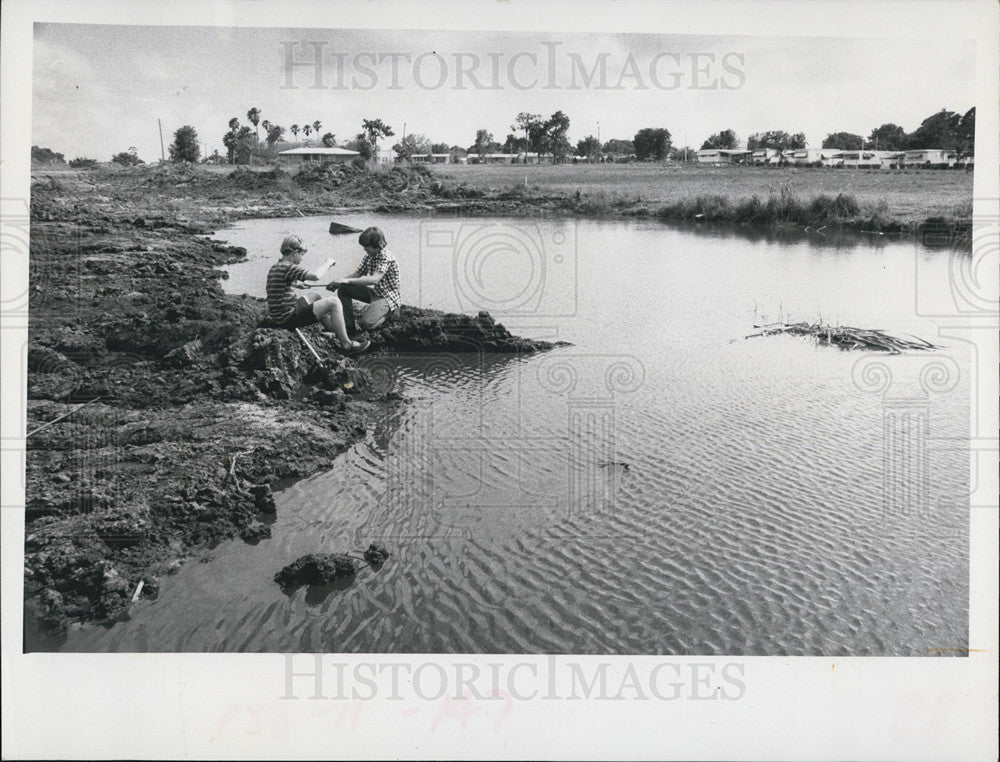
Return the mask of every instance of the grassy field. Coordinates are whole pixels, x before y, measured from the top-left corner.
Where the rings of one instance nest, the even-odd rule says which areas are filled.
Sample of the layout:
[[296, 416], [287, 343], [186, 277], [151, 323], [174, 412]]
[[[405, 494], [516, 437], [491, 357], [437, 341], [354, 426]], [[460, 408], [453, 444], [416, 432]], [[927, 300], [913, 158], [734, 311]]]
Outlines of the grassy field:
[[757, 195], [763, 198], [785, 192], [806, 201], [821, 194], [836, 196], [841, 193], [853, 196], [862, 208], [875, 207], [884, 200], [895, 219], [917, 222], [932, 216], [970, 216], [973, 190], [972, 173], [960, 170], [885, 170], [809, 168], [719, 167], [641, 164], [599, 164], [595, 165], [450, 165], [433, 167], [435, 173], [480, 190], [504, 190], [514, 186], [527, 187], [534, 192], [572, 195], [579, 191], [581, 196], [638, 202], [651, 210], [710, 194], [721, 194], [735, 201]]

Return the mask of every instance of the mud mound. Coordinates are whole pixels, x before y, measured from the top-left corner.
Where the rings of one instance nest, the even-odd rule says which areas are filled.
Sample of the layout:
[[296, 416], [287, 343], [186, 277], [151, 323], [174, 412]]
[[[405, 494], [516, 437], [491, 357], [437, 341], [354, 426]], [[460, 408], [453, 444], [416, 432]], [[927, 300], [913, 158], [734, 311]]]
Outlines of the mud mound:
[[340, 579], [353, 577], [357, 571], [357, 562], [345, 555], [337, 554], [309, 554], [286, 566], [274, 576], [274, 581], [286, 590], [295, 588], [302, 585], [313, 585], [326, 584]]
[[528, 354], [566, 344], [532, 340], [512, 335], [502, 324], [498, 323], [486, 312], [480, 312], [476, 317], [415, 308], [404, 305], [393, 319], [371, 335], [373, 348], [408, 351], [515, 353]]

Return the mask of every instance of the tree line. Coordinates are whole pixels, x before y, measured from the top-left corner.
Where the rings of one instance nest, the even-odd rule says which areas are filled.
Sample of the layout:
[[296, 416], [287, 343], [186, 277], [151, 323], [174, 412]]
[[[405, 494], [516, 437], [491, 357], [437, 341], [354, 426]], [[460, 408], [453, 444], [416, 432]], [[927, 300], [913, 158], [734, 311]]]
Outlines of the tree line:
[[[820, 148], [839, 150], [859, 150], [866, 149], [896, 151], [914, 149], [933, 148], [954, 151], [959, 158], [972, 155], [974, 151], [975, 137], [975, 106], [962, 115], [944, 108], [923, 120], [918, 128], [909, 133], [896, 123], [886, 123], [872, 130], [868, 137], [844, 131], [827, 134]], [[746, 143], [746, 150], [770, 148], [781, 151], [807, 148], [804, 132], [790, 134], [784, 131], [774, 130], [750, 135]], [[702, 149], [741, 149], [740, 141], [733, 129], [726, 129], [710, 136], [702, 145]]]
[[[639, 161], [687, 158], [696, 149], [674, 147], [669, 129], [661, 127], [646, 127], [637, 131], [631, 140], [616, 138], [602, 143], [593, 135], [587, 135], [572, 146], [568, 138], [571, 118], [559, 109], [547, 118], [528, 112], [518, 112], [503, 143], [499, 143], [487, 128], [477, 129], [473, 143], [466, 147], [433, 142], [421, 134], [407, 135], [392, 147], [403, 159], [418, 154], [482, 155], [492, 153], [524, 154], [551, 155], [555, 161], [564, 161], [570, 154], [590, 160], [603, 160], [607, 157], [634, 158]], [[171, 162], [195, 162], [202, 160], [219, 163], [248, 164], [258, 160], [269, 161], [274, 158], [277, 144], [284, 141], [287, 131], [295, 141], [301, 132], [308, 144], [312, 135], [321, 135], [322, 123], [319, 119], [301, 125], [294, 123], [287, 128], [263, 118], [261, 109], [252, 106], [246, 113], [247, 125], [232, 117], [222, 139], [227, 154], [202, 157], [198, 135], [194, 127], [186, 124], [175, 131], [169, 152]], [[917, 129], [909, 133], [895, 123], [886, 123], [872, 130], [868, 137], [848, 132], [829, 133], [822, 142], [821, 148], [840, 150], [876, 149], [889, 151], [925, 148], [938, 148], [955, 152], [960, 157], [973, 155], [975, 139], [975, 110], [974, 106], [963, 115], [942, 109], [923, 120]], [[361, 130], [342, 146], [358, 152], [362, 161], [369, 162], [377, 158], [379, 140], [394, 136], [394, 130], [380, 118], [362, 120]], [[783, 151], [808, 147], [804, 133], [769, 130], [752, 134], [747, 138], [745, 150], [772, 149]], [[740, 138], [733, 129], [725, 129], [709, 136], [701, 145], [702, 149], [741, 149]], [[32, 161], [39, 164], [64, 164], [65, 158], [49, 149], [32, 146]], [[112, 156], [111, 162], [127, 166], [142, 164], [135, 147]], [[328, 131], [318, 139], [323, 147], [337, 147], [336, 135]], [[97, 160], [77, 157], [68, 163], [75, 167], [93, 166]]]

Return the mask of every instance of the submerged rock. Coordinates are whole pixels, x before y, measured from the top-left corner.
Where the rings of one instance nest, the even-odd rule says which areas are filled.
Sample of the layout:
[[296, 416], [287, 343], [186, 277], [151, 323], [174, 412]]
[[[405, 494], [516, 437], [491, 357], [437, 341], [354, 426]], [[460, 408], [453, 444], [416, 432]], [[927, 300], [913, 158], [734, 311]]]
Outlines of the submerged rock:
[[363, 555], [366, 561], [373, 566], [379, 566], [383, 564], [390, 554], [388, 550], [382, 545], [375, 543], [371, 543], [365, 551]]
[[338, 554], [309, 554], [288, 565], [275, 575], [274, 580], [284, 588], [290, 588], [302, 585], [315, 585], [328, 583], [338, 579], [353, 577], [356, 573], [357, 569], [355, 561], [346, 555]]

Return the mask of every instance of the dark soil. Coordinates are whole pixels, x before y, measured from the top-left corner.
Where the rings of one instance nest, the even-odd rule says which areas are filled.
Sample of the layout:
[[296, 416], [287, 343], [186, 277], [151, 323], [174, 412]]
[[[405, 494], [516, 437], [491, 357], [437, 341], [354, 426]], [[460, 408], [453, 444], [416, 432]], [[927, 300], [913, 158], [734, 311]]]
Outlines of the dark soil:
[[[235, 535], [256, 543], [270, 535], [265, 517], [275, 511], [270, 487], [329, 468], [333, 459], [365, 434], [368, 425], [389, 405], [404, 404], [398, 395], [376, 390], [367, 372], [338, 352], [316, 326], [304, 330], [325, 361], [320, 368], [294, 332], [260, 327], [266, 306], [260, 299], [224, 295], [219, 267], [245, 258], [246, 252], [203, 237], [234, 219], [366, 207], [405, 197], [431, 198], [430, 177], [426, 171], [392, 171], [375, 182], [359, 170], [338, 168], [292, 178], [280, 171], [213, 175], [189, 168], [163, 168], [88, 172], [35, 182], [31, 202], [30, 299], [27, 396], [25, 586], [26, 612], [46, 629], [59, 630], [74, 622], [114, 619], [126, 611], [141, 579], [144, 595], [156, 596], [158, 576], [175, 569], [178, 560]], [[404, 307], [394, 321], [372, 335], [373, 351], [531, 353], [552, 346], [515, 337], [485, 313], [469, 317]]]

